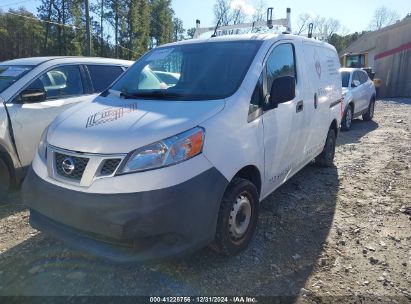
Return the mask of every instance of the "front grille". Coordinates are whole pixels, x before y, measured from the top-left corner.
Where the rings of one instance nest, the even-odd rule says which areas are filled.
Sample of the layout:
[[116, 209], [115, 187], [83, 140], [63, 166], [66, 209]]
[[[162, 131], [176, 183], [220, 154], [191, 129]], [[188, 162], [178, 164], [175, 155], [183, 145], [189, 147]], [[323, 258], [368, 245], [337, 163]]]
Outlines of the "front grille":
[[[74, 180], [81, 180], [82, 177], [89, 160], [88, 158], [72, 156], [70, 155], [66, 155], [61, 153], [55, 152], [55, 167], [58, 174], [59, 175], [65, 178], [68, 178]], [[74, 169], [70, 172], [63, 169], [63, 162], [64, 162], [67, 161], [70, 163], [74, 163], [73, 164]]]
[[100, 175], [103, 176], [107, 176], [113, 174], [117, 168], [121, 161], [121, 159], [117, 158], [113, 159], [108, 159], [104, 161], [104, 164], [100, 172]]

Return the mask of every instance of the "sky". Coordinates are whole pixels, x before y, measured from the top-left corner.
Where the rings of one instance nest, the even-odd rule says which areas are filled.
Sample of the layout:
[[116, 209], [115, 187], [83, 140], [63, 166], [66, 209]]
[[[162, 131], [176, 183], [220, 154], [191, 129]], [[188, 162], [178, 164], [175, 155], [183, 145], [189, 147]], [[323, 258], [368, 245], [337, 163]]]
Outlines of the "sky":
[[[330, 17], [339, 20], [349, 33], [359, 31], [367, 30], [371, 19], [376, 8], [381, 6], [385, 6], [396, 11], [402, 19], [407, 13], [411, 13], [411, 0], [372, 0], [347, 0], [341, 1], [319, 0], [281, 0], [263, 0], [268, 7], [274, 7], [274, 18], [284, 18], [287, 6], [291, 8], [292, 28], [296, 29], [296, 24], [299, 14], [308, 13], [328, 18]], [[213, 9], [216, 0], [172, 0], [172, 6], [175, 12], [175, 16], [182, 19], [184, 27], [187, 29], [195, 26], [196, 19], [200, 20], [202, 26], [211, 26], [215, 24]], [[36, 7], [40, 4], [40, 0], [0, 0], [0, 9], [6, 10], [10, 8], [17, 8], [22, 5], [34, 13], [37, 13]], [[248, 9], [253, 6], [257, 6], [261, 0], [233, 0], [233, 1], [246, 3]]]

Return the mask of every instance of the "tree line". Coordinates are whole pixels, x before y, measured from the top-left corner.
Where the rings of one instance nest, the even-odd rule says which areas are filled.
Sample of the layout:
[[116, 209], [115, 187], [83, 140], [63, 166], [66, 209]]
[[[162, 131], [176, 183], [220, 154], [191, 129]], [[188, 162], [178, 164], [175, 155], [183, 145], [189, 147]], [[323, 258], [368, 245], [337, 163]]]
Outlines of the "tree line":
[[[92, 56], [119, 58], [133, 60], [138, 58], [148, 50], [158, 45], [193, 37], [196, 28], [184, 29], [182, 20], [176, 17], [171, 5], [171, 0], [90, 0], [91, 23]], [[23, 8], [5, 11], [0, 10], [0, 61], [24, 57], [60, 55], [75, 56], [81, 56], [86, 54], [86, 37], [85, 0], [41, 0], [36, 15]], [[347, 29], [341, 25], [338, 20], [331, 18], [325, 18], [308, 14], [303, 14], [298, 17], [293, 33], [306, 36], [310, 22], [314, 25], [314, 35], [320, 35], [320, 39], [325, 40], [334, 45], [338, 53], [366, 32], [349, 34]], [[265, 20], [267, 6], [265, 0], [260, 0], [253, 6], [246, 6], [245, 1], [215, 0], [214, 10], [215, 24], [220, 20], [220, 26], [245, 22]], [[397, 13], [384, 7], [376, 9], [369, 26], [369, 30], [376, 30], [395, 22], [399, 17]], [[265, 32], [268, 28], [253, 28], [251, 32]]]
[[[171, 0], [91, 0], [90, 5], [91, 18], [90, 22], [92, 46], [92, 56], [110, 57], [126, 59], [136, 59], [150, 49], [158, 45], [184, 39], [185, 30], [182, 21], [176, 17], [171, 6]], [[35, 15], [24, 8], [6, 11], [0, 11], [0, 61], [23, 57], [57, 55], [80, 56], [85, 54], [86, 40], [85, 30], [86, 25], [84, 0], [42, 0], [37, 9], [38, 13]]]

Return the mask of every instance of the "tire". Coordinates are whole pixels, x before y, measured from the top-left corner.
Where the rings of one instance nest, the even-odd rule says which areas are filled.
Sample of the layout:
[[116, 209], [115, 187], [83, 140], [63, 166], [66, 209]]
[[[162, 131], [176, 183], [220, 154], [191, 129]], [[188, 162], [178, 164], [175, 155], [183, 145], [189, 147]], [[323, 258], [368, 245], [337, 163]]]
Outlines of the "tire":
[[10, 171], [8, 167], [6, 162], [1, 158], [0, 159], [0, 202], [1, 202], [8, 196], [11, 186], [11, 180], [12, 182]]
[[257, 222], [259, 210], [259, 197], [258, 192], [254, 184], [247, 180], [242, 178], [235, 178], [228, 186], [224, 194], [220, 207], [217, 224], [216, 235], [212, 248], [222, 254], [229, 256], [233, 256], [246, 248], [254, 233]]
[[366, 121], [370, 121], [372, 120], [374, 116], [375, 104], [375, 99], [371, 99], [369, 104], [368, 111], [364, 114], [362, 116], [363, 120]]
[[333, 129], [329, 129], [327, 136], [326, 142], [323, 150], [315, 159], [316, 166], [317, 165], [321, 167], [332, 167], [335, 153], [336, 141], [336, 135], [334, 130]]
[[353, 107], [350, 105], [349, 105], [346, 110], [343, 117], [341, 124], [341, 130], [346, 131], [350, 130], [353, 118]]

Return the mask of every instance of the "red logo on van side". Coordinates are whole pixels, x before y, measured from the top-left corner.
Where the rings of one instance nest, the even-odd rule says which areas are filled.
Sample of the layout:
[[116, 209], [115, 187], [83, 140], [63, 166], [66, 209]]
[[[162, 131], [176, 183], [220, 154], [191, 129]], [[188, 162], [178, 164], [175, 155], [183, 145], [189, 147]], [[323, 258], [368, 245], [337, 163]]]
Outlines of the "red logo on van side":
[[315, 67], [318, 77], [321, 78], [321, 66], [319, 57], [316, 51], [314, 54], [314, 57]]

